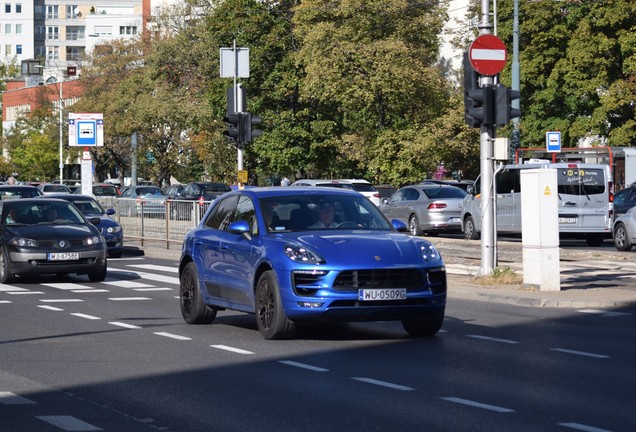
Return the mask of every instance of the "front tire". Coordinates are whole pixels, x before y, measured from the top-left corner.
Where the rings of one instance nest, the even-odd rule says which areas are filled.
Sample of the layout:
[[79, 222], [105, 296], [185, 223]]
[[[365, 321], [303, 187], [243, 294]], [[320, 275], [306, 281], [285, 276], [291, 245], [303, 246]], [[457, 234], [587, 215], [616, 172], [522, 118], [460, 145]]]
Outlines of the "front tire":
[[406, 332], [410, 335], [416, 337], [429, 337], [435, 335], [440, 329], [443, 323], [444, 315], [442, 314], [441, 316], [437, 316], [433, 318], [425, 319], [418, 319], [402, 320], [402, 324]]
[[295, 323], [288, 319], [284, 312], [279, 286], [273, 271], [269, 270], [264, 272], [259, 279], [256, 288], [256, 320], [259, 331], [265, 339], [286, 339], [293, 336], [295, 329]]
[[216, 317], [217, 311], [209, 307], [204, 303], [202, 295], [200, 291], [198, 274], [194, 262], [189, 262], [185, 267], [180, 277], [180, 307], [183, 318], [189, 324], [209, 324], [213, 322]]
[[632, 249], [633, 245], [630, 239], [625, 226], [623, 223], [618, 223], [614, 229], [614, 234], [613, 236], [614, 240], [614, 244], [617, 250], [622, 251], [628, 251]]
[[104, 281], [107, 275], [107, 265], [105, 261], [104, 263], [97, 271], [88, 274], [89, 280], [92, 282], [100, 282]]
[[6, 251], [3, 248], [0, 252], [0, 284], [7, 284], [12, 282], [14, 277], [11, 268], [12, 268], [10, 260]]
[[474, 220], [472, 216], [469, 216], [465, 219], [464, 224], [463, 230], [464, 236], [464, 238], [470, 240], [478, 240], [480, 236], [479, 237], [479, 233], [476, 228]]
[[409, 230], [412, 235], [416, 236], [420, 236], [422, 235], [422, 231], [417, 216], [414, 214], [410, 216], [409, 221]]

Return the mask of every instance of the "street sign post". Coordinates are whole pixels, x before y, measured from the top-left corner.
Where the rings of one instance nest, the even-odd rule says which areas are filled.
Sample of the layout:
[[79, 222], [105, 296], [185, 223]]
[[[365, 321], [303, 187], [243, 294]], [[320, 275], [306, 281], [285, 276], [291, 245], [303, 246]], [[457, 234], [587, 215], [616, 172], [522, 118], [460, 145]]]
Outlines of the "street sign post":
[[546, 132], [546, 146], [548, 152], [561, 152], [561, 132], [555, 131]]
[[507, 60], [507, 53], [505, 45], [502, 40], [496, 36], [489, 34], [483, 34], [475, 39], [470, 46], [468, 54], [470, 62], [473, 67], [479, 74], [487, 76], [496, 76], [504, 67]]

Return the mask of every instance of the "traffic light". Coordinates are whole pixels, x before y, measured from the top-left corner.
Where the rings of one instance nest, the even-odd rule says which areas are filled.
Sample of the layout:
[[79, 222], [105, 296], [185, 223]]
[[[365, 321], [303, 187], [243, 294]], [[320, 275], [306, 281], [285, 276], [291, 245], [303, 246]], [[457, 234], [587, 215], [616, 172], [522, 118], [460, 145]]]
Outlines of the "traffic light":
[[251, 143], [254, 138], [259, 138], [262, 134], [262, 130], [252, 128], [255, 125], [261, 124], [262, 118], [259, 116], [254, 115], [251, 113], [247, 112], [241, 115], [243, 118], [242, 123], [242, 127], [243, 131], [242, 135], [244, 143]]
[[465, 90], [465, 120], [468, 125], [474, 127], [478, 127], [482, 125], [489, 126], [493, 126], [495, 122], [494, 87], [489, 85], [484, 87], [470, 90]]
[[477, 104], [469, 97], [468, 92], [474, 90], [479, 89], [478, 75], [471, 65], [468, 57], [468, 53], [464, 53], [463, 61], [464, 77], [464, 97], [465, 119], [466, 124], [472, 127], [480, 127], [480, 122], [468, 114], [469, 109], [474, 108]]
[[238, 143], [243, 143], [243, 114], [237, 113], [228, 113], [223, 120], [227, 125], [227, 129], [223, 134], [230, 139]]
[[520, 92], [515, 90], [511, 90], [499, 83], [495, 88], [495, 125], [502, 126], [508, 124], [510, 120], [521, 116], [521, 112], [520, 109], [511, 107], [511, 101], [520, 98]]

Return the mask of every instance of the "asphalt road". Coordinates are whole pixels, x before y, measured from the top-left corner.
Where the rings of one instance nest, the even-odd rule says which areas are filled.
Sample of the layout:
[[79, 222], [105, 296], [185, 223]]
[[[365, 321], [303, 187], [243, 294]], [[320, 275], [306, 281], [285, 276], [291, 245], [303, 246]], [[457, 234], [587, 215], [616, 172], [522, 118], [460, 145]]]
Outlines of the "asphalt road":
[[444, 327], [436, 337], [424, 340], [408, 338], [399, 323], [365, 323], [304, 328], [295, 340], [267, 341], [260, 337], [252, 316], [222, 311], [213, 325], [193, 326], [185, 324], [179, 313], [176, 260], [129, 257], [109, 261], [109, 275], [104, 283], [90, 283], [87, 277], [39, 278], [0, 287], [0, 432], [103, 431], [123, 432], [166, 431], [405, 431], [544, 430], [631, 431], [636, 429], [633, 390], [636, 386], [636, 347], [636, 309], [604, 311], [524, 308], [455, 299], [449, 303]]

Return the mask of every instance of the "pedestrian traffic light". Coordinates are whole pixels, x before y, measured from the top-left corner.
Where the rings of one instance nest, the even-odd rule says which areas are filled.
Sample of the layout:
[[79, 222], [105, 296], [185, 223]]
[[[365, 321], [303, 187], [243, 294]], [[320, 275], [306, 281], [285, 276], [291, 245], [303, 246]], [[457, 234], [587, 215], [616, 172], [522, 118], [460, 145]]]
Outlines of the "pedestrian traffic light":
[[259, 138], [262, 134], [262, 130], [252, 128], [255, 125], [261, 124], [262, 118], [251, 113], [247, 112], [247, 113], [242, 114], [243, 118], [242, 125], [243, 132], [242, 134], [244, 143], [251, 143], [254, 138]]
[[223, 120], [227, 125], [227, 129], [223, 134], [230, 139], [239, 143], [243, 143], [243, 130], [242, 126], [243, 120], [243, 114], [237, 113], [233, 113], [231, 114], [227, 114]]
[[511, 104], [513, 100], [520, 98], [520, 92], [515, 90], [511, 90], [499, 83], [495, 88], [495, 124], [498, 126], [502, 126], [508, 124], [511, 119], [521, 117], [521, 110], [517, 108], [512, 108]]

